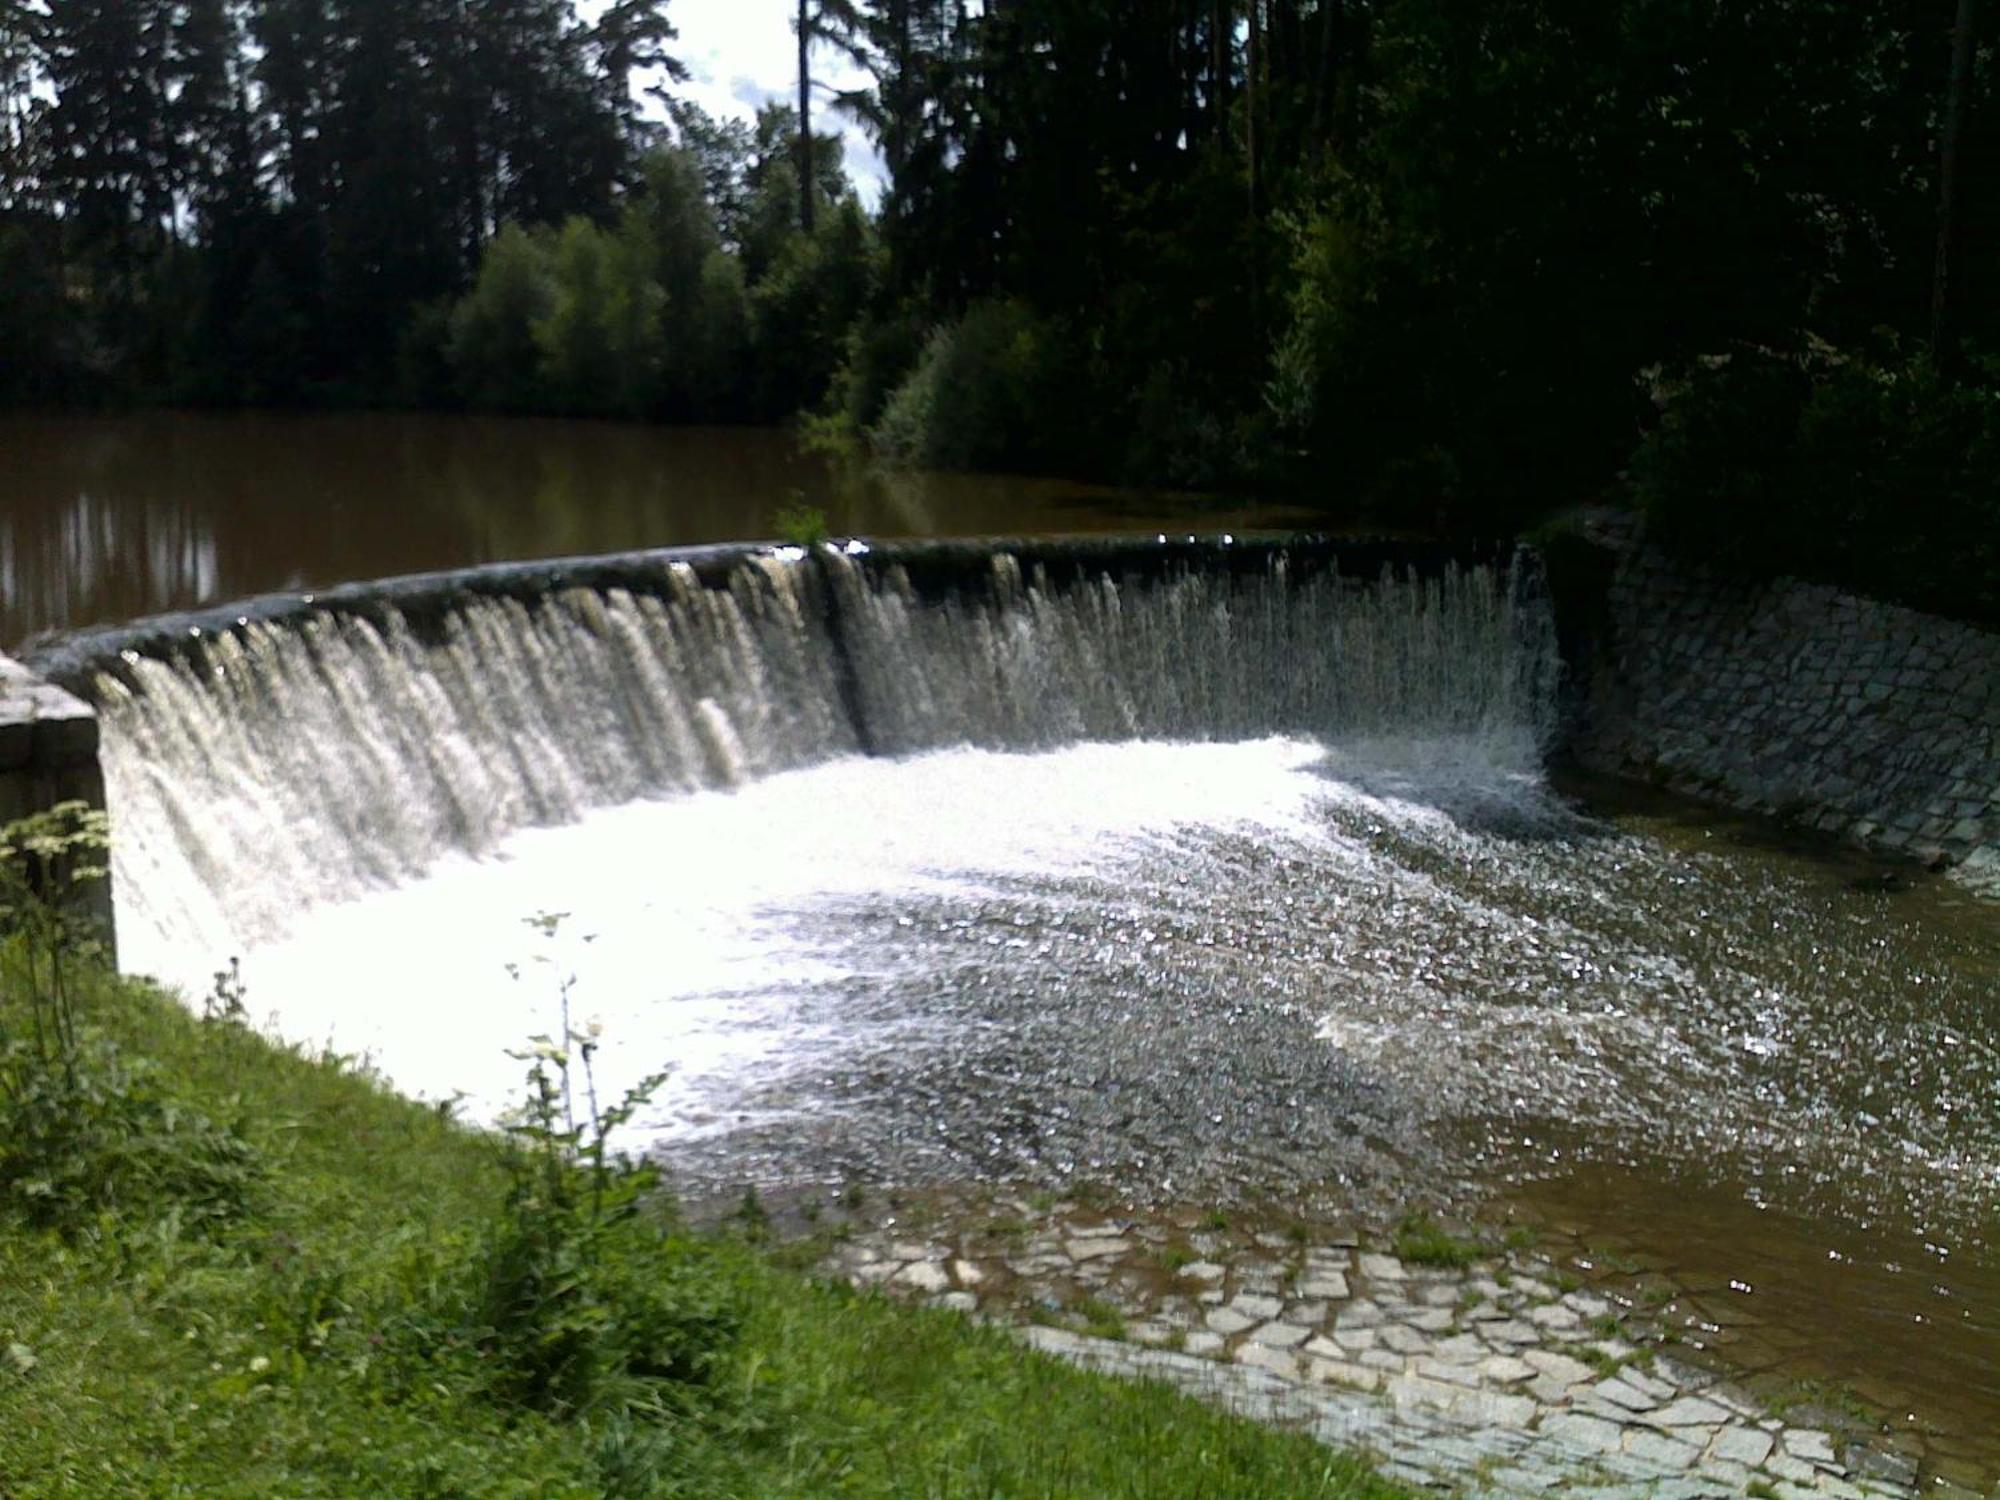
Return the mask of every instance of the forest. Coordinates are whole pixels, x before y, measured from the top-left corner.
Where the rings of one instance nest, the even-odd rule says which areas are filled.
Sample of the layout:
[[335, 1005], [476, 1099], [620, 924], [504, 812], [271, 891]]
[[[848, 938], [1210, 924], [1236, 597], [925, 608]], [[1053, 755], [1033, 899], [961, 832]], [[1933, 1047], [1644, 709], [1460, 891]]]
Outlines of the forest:
[[[1037, 471], [1189, 489], [1306, 494], [1398, 526], [1518, 529], [1560, 508], [1618, 493], [1718, 561], [1793, 570], [1978, 618], [2000, 619], [2000, 146], [1992, 42], [1974, 0], [798, 0], [799, 91], [749, 123], [709, 118], [678, 95], [670, 4], [625, 0], [583, 14], [567, 0], [0, 0], [0, 403], [454, 407], [691, 422], [803, 422], [816, 443], [870, 461]], [[881, 202], [867, 208], [843, 173], [834, 118], [865, 124], [889, 174]], [[812, 75], [835, 56], [858, 63], [869, 86], [835, 92]]]

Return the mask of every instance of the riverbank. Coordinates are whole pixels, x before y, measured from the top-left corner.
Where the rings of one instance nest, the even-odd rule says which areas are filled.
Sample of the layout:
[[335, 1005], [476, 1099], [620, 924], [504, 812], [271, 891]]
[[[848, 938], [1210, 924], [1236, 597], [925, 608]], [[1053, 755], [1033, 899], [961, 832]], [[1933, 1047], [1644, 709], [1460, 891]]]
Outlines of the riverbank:
[[1846, 1387], [1763, 1376], [1736, 1310], [1658, 1266], [1550, 1227], [1447, 1226], [1419, 1215], [1394, 1223], [1320, 1222], [1273, 1209], [1129, 1208], [1096, 1189], [1064, 1195], [972, 1190], [921, 1194], [839, 1212], [825, 1266], [853, 1284], [1019, 1327], [1031, 1343], [1086, 1368], [1162, 1382], [1225, 1408], [1378, 1455], [1387, 1475], [1419, 1488], [1498, 1499], [1559, 1491], [1581, 1497], [1769, 1495], [1791, 1500], [1987, 1493], [1980, 1463], [1951, 1459]]
[[[643, 1400], [565, 1411], [501, 1396], [482, 1348], [458, 1344], [436, 1312], [477, 1269], [510, 1208], [501, 1144], [389, 1091], [354, 1059], [272, 1044], [223, 1013], [204, 1021], [149, 985], [92, 978], [76, 992], [87, 1047], [114, 1046], [140, 1097], [157, 1103], [140, 1156], [156, 1163], [199, 1146], [208, 1197], [151, 1191], [69, 1216], [40, 1213], [46, 1190], [20, 1175], [20, 1136], [9, 1135], [7, 1216], [0, 1223], [0, 1493], [40, 1495], [849, 1495], [1394, 1496], [1402, 1492], [1316, 1442], [1228, 1417], [1156, 1386], [1083, 1375], [951, 1312], [924, 1311], [806, 1278], [761, 1242], [753, 1219], [695, 1236], [661, 1222], [655, 1252], [679, 1269], [670, 1300], [735, 1333], [702, 1355], [702, 1378], [652, 1384]], [[9, 1039], [24, 1035], [23, 995], [11, 986], [4, 999]], [[19, 1050], [8, 1053], [10, 1089], [21, 1080]]]

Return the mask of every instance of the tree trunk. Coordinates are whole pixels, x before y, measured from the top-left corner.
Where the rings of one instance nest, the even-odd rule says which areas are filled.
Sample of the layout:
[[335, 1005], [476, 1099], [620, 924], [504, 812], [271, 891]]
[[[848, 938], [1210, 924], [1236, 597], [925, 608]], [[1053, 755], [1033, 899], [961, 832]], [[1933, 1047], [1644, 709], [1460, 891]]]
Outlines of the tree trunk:
[[1261, 15], [1264, 0], [1249, 0], [1248, 52], [1245, 79], [1245, 131], [1248, 201], [1248, 254], [1250, 313], [1253, 326], [1259, 324], [1261, 296], [1258, 231], [1261, 211], [1260, 148], [1258, 117], [1262, 96], [1260, 72], [1264, 65], [1264, 42]]
[[814, 228], [813, 144], [810, 105], [810, 53], [812, 30], [808, 0], [799, 0], [797, 14], [798, 59], [799, 167], [799, 217], [802, 230], [810, 235]]
[[1314, 90], [1311, 134], [1315, 142], [1326, 140], [1326, 126], [1333, 113], [1331, 95], [1334, 85], [1334, 63], [1337, 31], [1342, 15], [1342, 0], [1321, 0], [1319, 8], [1320, 36], [1320, 53]]
[[1210, 23], [1209, 102], [1213, 132], [1219, 138], [1226, 136], [1232, 62], [1231, 34], [1233, 30], [1234, 18], [1232, 0], [1212, 0]]
[[1958, 211], [1960, 155], [1974, 62], [1977, 0], [1958, 0], [1951, 65], [1941, 140], [1939, 221], [1932, 293], [1931, 355], [1935, 369], [1947, 373], [1957, 365], [1957, 315], [1963, 299], [1958, 283], [1962, 259], [1963, 225]]
[[1250, 211], [1253, 223], [1257, 217], [1260, 197], [1260, 177], [1258, 113], [1261, 100], [1260, 71], [1263, 65], [1262, 0], [1249, 0], [1248, 50], [1245, 83], [1245, 106], [1246, 116], [1245, 135]]

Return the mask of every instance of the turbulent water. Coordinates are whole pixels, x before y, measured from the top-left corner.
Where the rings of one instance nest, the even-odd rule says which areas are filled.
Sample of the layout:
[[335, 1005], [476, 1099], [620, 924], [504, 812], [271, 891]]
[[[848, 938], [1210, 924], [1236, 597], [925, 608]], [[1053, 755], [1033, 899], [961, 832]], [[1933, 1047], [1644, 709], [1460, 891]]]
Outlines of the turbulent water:
[[746, 561], [720, 589], [669, 566], [656, 594], [570, 590], [538, 604], [469, 600], [421, 639], [395, 612], [242, 626], [172, 661], [136, 660], [101, 684], [123, 954], [196, 990], [231, 955], [288, 1032], [376, 1053], [402, 1083], [497, 1110], [511, 1080], [510, 1044], [548, 1027], [545, 986], [505, 976], [535, 952], [525, 917], [573, 911], [564, 943], [632, 1076], [677, 1064], [654, 1128], [727, 1143], [702, 1159], [712, 1172], [810, 1170], [1111, 1172], [1162, 1194], [1223, 1179], [1356, 1181], [1392, 1171], [1522, 1171], [1574, 1153], [1642, 1150], [1693, 1164], [1726, 1158], [1771, 1198], [1859, 1213], [1971, 1212], [2000, 1193], [1990, 1102], [2000, 1066], [1981, 981], [1993, 951], [1891, 929], [1868, 898], [1828, 900], [1759, 864], [1685, 855], [1581, 817], [1549, 790], [1539, 768], [1557, 674], [1545, 603], [1488, 568], [1360, 583], [1329, 570], [1293, 578], [1280, 552], [1265, 571], [1049, 584], [1001, 554], [978, 586], [923, 603], [898, 568], [836, 560], [832, 611], [797, 556]]
[[[691, 1188], [835, 1186], [852, 1179], [1098, 1181], [1135, 1200], [1328, 1202], [1454, 1198], [1615, 1168], [1648, 1185], [1642, 1238], [1697, 1246], [1723, 1203], [1752, 1204], [1779, 1265], [1874, 1257], [1883, 1328], [1856, 1357], [1870, 1371], [1904, 1338], [1913, 1391], [2000, 1413], [1988, 1224], [2000, 1193], [2000, 937], [1990, 911], [1949, 888], [1886, 889], [1846, 869], [1668, 818], [1587, 816], [1542, 774], [1556, 670], [1545, 607], [1503, 575], [1472, 569], [1429, 581], [1195, 574], [1050, 587], [1001, 556], [983, 587], [928, 604], [894, 570], [840, 563], [832, 612], [795, 558], [742, 567], [724, 591], [672, 572], [655, 595], [570, 592], [536, 606], [471, 602], [423, 639], [393, 615], [246, 627], [175, 662], [135, 661], [102, 689], [124, 956], [197, 989], [227, 955], [243, 954], [252, 1012], [291, 1037], [370, 1054], [397, 1083], [492, 1118], [519, 1079], [509, 1048], [556, 1028], [559, 981], [572, 974], [575, 1016], [604, 1024], [606, 1091], [665, 1066], [674, 1073], [641, 1121]], [[563, 912], [553, 938], [523, 922]]]
[[131, 657], [124, 675], [99, 679], [109, 800], [119, 823], [117, 881], [127, 942], [225, 950], [276, 938], [305, 910], [416, 878], [447, 854], [484, 854], [517, 829], [571, 824], [587, 810], [742, 783], [857, 751], [903, 754], [953, 744], [1039, 749], [1086, 740], [1219, 739], [1281, 732], [1469, 735], [1527, 766], [1544, 731], [1555, 666], [1544, 608], [1516, 608], [1489, 569], [1361, 586], [1328, 572], [1295, 582], [1280, 557], [1263, 577], [1189, 574], [1153, 583], [1040, 587], [1002, 554], [986, 590], [952, 603], [921, 605], [899, 570], [872, 576], [851, 559], [831, 559], [844, 624], [836, 641], [799, 558], [766, 558], [737, 568], [726, 590], [704, 588], [684, 566], [664, 569], [658, 596], [571, 590], [530, 608], [512, 600], [469, 601], [446, 618], [440, 641], [423, 643], [395, 612], [244, 625], [170, 661]]

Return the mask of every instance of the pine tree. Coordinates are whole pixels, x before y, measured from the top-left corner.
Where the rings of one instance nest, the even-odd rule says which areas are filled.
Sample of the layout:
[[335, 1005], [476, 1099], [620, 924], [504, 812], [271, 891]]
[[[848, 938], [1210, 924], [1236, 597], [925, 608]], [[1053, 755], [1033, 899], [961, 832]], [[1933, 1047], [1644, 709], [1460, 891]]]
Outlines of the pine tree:
[[174, 214], [169, 88], [171, 24], [170, 8], [153, 0], [51, 0], [45, 24], [44, 65], [54, 100], [48, 115], [48, 183], [51, 196], [64, 207], [84, 247], [102, 258], [116, 280], [128, 289], [145, 250], [157, 250], [171, 230]]
[[0, 216], [28, 208], [39, 196], [47, 164], [44, 158], [44, 108], [35, 93], [42, 36], [41, 19], [21, 0], [0, 0]]

